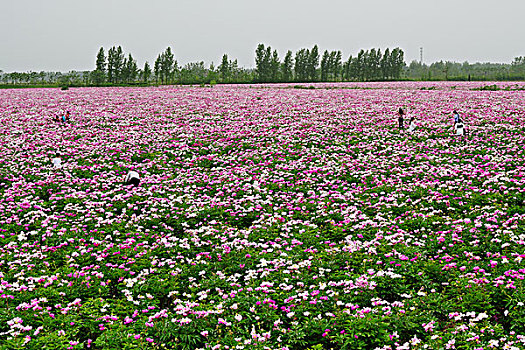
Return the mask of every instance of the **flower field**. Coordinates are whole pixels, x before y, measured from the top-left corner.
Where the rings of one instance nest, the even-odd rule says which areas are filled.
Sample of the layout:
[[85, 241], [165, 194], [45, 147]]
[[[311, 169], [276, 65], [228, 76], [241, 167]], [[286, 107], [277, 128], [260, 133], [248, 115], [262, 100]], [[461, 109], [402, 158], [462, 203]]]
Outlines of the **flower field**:
[[[478, 91], [482, 83], [363, 83], [359, 84], [317, 84], [312, 89], [283, 84], [201, 87], [38, 89], [0, 90], [0, 349], [426, 349], [525, 349], [525, 85], [502, 83], [499, 91]], [[411, 133], [398, 131], [396, 110], [402, 105], [416, 119], [417, 129]], [[466, 139], [452, 135], [452, 109], [459, 110], [470, 132]], [[121, 183], [130, 169], [139, 172], [142, 184], [135, 188]], [[73, 122], [64, 126], [51, 119], [69, 109]], [[51, 159], [61, 158], [61, 168], [54, 169]]]

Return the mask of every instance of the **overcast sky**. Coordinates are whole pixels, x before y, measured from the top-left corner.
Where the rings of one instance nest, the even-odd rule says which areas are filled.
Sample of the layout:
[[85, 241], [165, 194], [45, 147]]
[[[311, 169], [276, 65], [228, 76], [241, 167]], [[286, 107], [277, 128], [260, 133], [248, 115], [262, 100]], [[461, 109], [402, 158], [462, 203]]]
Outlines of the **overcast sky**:
[[170, 0], [0, 0], [0, 71], [61, 71], [94, 69], [95, 55], [102, 45], [106, 50], [113, 45], [121, 45], [126, 54], [131, 52], [141, 68], [146, 60], [152, 63], [160, 52], [171, 45], [179, 64], [202, 60], [217, 65], [224, 53], [238, 60], [240, 66], [254, 67], [254, 51], [259, 42], [277, 49], [281, 58], [288, 49], [293, 50], [318, 44], [320, 51], [340, 49], [344, 59], [357, 53], [360, 49], [398, 47], [404, 49], [406, 61], [419, 60], [419, 48], [424, 47], [423, 60], [427, 63], [443, 60], [478, 62], [511, 62], [514, 57], [525, 55], [525, 0], [322, 0]]

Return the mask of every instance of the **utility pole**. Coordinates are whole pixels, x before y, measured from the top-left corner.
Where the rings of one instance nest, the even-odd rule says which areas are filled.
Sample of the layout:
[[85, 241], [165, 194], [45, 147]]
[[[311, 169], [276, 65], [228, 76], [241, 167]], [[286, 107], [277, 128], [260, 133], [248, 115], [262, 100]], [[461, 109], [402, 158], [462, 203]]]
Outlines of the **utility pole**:
[[420, 47], [420, 63], [422, 66], [423, 60], [423, 47]]

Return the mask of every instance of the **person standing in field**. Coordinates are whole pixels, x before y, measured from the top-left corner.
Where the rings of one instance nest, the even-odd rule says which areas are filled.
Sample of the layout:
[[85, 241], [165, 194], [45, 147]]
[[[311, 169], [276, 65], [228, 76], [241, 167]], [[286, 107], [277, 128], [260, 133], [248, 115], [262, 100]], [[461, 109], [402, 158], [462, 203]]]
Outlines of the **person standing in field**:
[[399, 129], [402, 130], [404, 126], [403, 124], [404, 122], [404, 117], [405, 113], [403, 109], [400, 107], [398, 111], [398, 119]]
[[455, 130], [455, 126], [457, 122], [458, 122], [460, 118], [459, 113], [455, 110], [453, 111], [454, 123], [454, 128]]

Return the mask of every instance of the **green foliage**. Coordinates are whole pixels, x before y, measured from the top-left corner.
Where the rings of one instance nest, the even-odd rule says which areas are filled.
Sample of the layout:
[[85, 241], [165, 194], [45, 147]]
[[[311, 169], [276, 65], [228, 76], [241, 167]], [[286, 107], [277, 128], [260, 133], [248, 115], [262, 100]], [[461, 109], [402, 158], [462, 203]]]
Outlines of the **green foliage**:
[[478, 88], [474, 88], [471, 90], [486, 91], [498, 91], [502, 89], [497, 86], [498, 85], [492, 84], [494, 85], [485, 85]]
[[280, 64], [277, 52], [276, 50], [272, 51], [271, 47], [269, 45], [266, 49], [264, 44], [259, 44], [256, 50], [255, 55], [256, 70], [257, 82], [276, 82], [279, 80], [279, 76]]
[[292, 51], [288, 50], [284, 58], [281, 68], [281, 73], [282, 81], [287, 82], [292, 81], [293, 77], [293, 62]]
[[[329, 54], [327, 53], [326, 59], [328, 68], [329, 66], [341, 67], [336, 69], [337, 74], [334, 75], [338, 77], [339, 68], [342, 71], [342, 79], [348, 81], [363, 81], [386, 80], [400, 80], [405, 66], [404, 57], [404, 52], [400, 48], [396, 48], [391, 51], [388, 47], [382, 55], [381, 50], [372, 48], [371, 50], [361, 50], [356, 57], [350, 56], [348, 60], [341, 66], [337, 63], [339, 58], [338, 54], [333, 52]], [[330, 74], [325, 76], [330, 81]], [[332, 77], [335, 73], [331, 73]]]
[[124, 54], [121, 46], [116, 47], [114, 46], [108, 50], [108, 54], [107, 73], [108, 82], [113, 83], [117, 83], [121, 82], [122, 72], [123, 67], [124, 63]]
[[142, 80], [144, 83], [148, 83], [150, 79], [152, 72], [149, 63], [146, 61], [144, 65], [144, 67], [141, 73], [142, 79]]
[[405, 71], [406, 76], [411, 79], [420, 80], [443, 80], [466, 81], [502, 81], [521, 80], [525, 79], [525, 65], [521, 57], [516, 57], [511, 64], [495, 63], [475, 63], [463, 62], [463, 63], [447, 61], [440, 61], [432, 63], [429, 65], [415, 61], [411, 62]]
[[337, 81], [341, 78], [340, 75], [342, 71], [342, 63], [341, 58], [342, 56], [341, 51], [335, 51], [329, 52], [325, 50], [322, 57], [321, 62], [321, 81]]
[[[7, 73], [0, 71], [0, 88], [29, 87], [104, 86], [124, 86], [149, 84], [153, 73], [156, 84], [195, 84], [215, 82], [226, 83], [275, 82], [356, 81], [412, 80], [497, 81], [525, 80], [525, 56], [516, 57], [511, 64], [491, 63], [478, 63], [439, 61], [428, 65], [413, 60], [407, 67], [404, 61], [404, 52], [399, 47], [392, 50], [386, 48], [383, 54], [380, 49], [360, 50], [356, 56], [351, 55], [343, 63], [341, 50], [324, 51], [319, 65], [319, 54], [317, 44], [311, 49], [299, 49], [293, 58], [291, 50], [287, 51], [281, 63], [277, 51], [260, 43], [256, 50], [255, 70], [239, 67], [237, 60], [229, 60], [226, 53], [216, 70], [212, 63], [209, 68], [205, 68], [202, 61], [187, 64], [180, 69], [170, 47], [158, 55], [153, 68], [146, 61], [141, 71], [130, 52], [126, 58], [121, 46], [111, 47], [105, 56], [104, 48], [100, 48], [96, 56], [95, 70], [85, 72], [15, 72]], [[503, 88], [486, 86], [474, 90], [496, 91]], [[505, 90], [521, 90], [525, 88], [507, 86]]]
[[96, 68], [92, 73], [92, 78], [94, 83], [96, 84], [100, 84], [106, 81], [106, 58], [103, 47], [101, 47], [97, 55], [96, 60]]
[[164, 84], [170, 84], [175, 82], [175, 78], [179, 70], [177, 61], [175, 59], [170, 47], [167, 47], [165, 51], [158, 55], [154, 65], [154, 71], [157, 82]]
[[298, 85], [294, 85], [293, 88], [296, 89], [307, 89], [314, 90], [315, 88], [315, 86], [311, 85], [310, 86]]
[[295, 59], [295, 64], [294, 68], [295, 76], [295, 80], [300, 82], [307, 81], [317, 81], [317, 69], [319, 65], [319, 57], [318, 48], [316, 44], [311, 50], [307, 49], [301, 49], [296, 52]]

